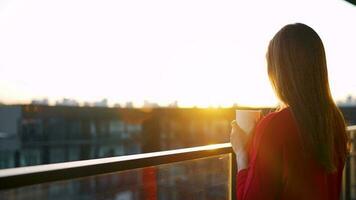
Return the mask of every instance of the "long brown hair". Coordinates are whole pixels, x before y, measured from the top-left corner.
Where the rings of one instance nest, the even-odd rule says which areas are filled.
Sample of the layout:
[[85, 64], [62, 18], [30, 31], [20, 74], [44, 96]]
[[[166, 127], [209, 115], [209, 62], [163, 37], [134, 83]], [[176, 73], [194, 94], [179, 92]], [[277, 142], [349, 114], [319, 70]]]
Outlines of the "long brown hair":
[[335, 171], [337, 167], [336, 164], [339, 159], [346, 161], [348, 137], [346, 131], [346, 127], [343, 116], [333, 100], [329, 86], [326, 58], [323, 44], [317, 33], [311, 28], [305, 24], [297, 23], [285, 26], [276, 34], [269, 44], [267, 55], [268, 73], [271, 82], [277, 95], [284, 104], [289, 106], [297, 122], [304, 151], [308, 155], [312, 155], [317, 161], [322, 166], [329, 172]]

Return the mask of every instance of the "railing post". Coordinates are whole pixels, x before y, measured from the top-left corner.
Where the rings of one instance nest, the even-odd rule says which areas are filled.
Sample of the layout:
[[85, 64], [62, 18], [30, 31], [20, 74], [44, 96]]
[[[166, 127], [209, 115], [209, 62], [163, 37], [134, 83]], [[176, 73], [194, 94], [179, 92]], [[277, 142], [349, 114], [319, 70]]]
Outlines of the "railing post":
[[351, 191], [352, 187], [351, 178], [352, 175], [351, 170], [351, 163], [354, 158], [353, 159], [354, 154], [355, 136], [354, 138], [355, 130], [353, 129], [349, 129], [348, 132], [350, 139], [350, 154], [351, 155], [347, 156], [345, 164], [345, 169], [344, 192], [343, 199], [346, 200], [350, 200], [351, 198]]
[[235, 153], [231, 153], [231, 162], [230, 160], [231, 164], [230, 166], [231, 174], [230, 172], [231, 189], [231, 200], [237, 200], [237, 189], [236, 191], [237, 187], [236, 185], [237, 169], [236, 157]]

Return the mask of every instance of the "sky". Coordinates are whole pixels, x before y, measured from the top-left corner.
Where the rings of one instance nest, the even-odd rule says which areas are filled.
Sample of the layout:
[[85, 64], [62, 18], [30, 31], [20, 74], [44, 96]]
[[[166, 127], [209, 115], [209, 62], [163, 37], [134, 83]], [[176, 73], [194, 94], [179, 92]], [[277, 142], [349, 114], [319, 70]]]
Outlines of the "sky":
[[326, 50], [331, 90], [335, 100], [342, 100], [348, 95], [356, 95], [356, 55], [356, 7], [342, 0], [255, 1], [223, 0], [181, 0], [177, 1], [163, 0], [60, 0], [0, 0], [0, 103], [29, 103], [33, 99], [48, 98], [52, 105], [57, 99], [72, 98], [82, 103], [86, 101], [98, 101], [107, 97], [110, 104], [131, 101], [138, 107], [145, 100], [158, 103], [163, 106], [175, 101], [182, 107], [230, 106], [234, 103], [251, 106], [272, 106], [278, 103], [269, 83], [266, 68], [265, 54], [268, 42], [281, 27], [289, 23], [302, 22], [314, 28], [323, 40]]

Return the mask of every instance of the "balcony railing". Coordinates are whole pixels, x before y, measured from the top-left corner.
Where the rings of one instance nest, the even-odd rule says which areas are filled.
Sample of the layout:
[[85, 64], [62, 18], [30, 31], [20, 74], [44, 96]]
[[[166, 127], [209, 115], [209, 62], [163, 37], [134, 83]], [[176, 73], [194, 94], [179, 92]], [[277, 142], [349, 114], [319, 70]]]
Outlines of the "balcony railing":
[[348, 200], [351, 199], [356, 199], [356, 143], [356, 125], [354, 126], [349, 126], [347, 129], [350, 135], [351, 143], [351, 148], [350, 146], [351, 151], [349, 157], [347, 158], [344, 170], [343, 186], [342, 195], [342, 199]]
[[[32, 195], [37, 189], [45, 190], [47, 196], [49, 191], [53, 194], [53, 188], [47, 186], [51, 184], [56, 185], [57, 193], [64, 190], [57, 189], [64, 186], [59, 183], [86, 180], [91, 177], [97, 177], [86, 183], [85, 187], [97, 188], [104, 177], [113, 176], [115, 181], [109, 182], [117, 185], [120, 180], [127, 191], [133, 188], [129, 186], [140, 187], [140, 195], [136, 194], [134, 197], [125, 192], [127, 199], [157, 199], [151, 195], [157, 195], [158, 190], [162, 194], [168, 194], [177, 197], [188, 188], [191, 181], [183, 180], [179, 180], [179, 169], [174, 169], [173, 174], [177, 175], [173, 178], [167, 179], [168, 176], [172, 177], [172, 173], [168, 173], [175, 165], [180, 166], [184, 166], [185, 171], [196, 179], [200, 179], [199, 173], [204, 166], [193, 166], [188, 162], [197, 161], [204, 165], [210, 162], [215, 162], [208, 170], [214, 169], [216, 173], [207, 173], [206, 176], [213, 177], [220, 174], [224, 174], [218, 181], [214, 181], [216, 184], [221, 183], [218, 188], [216, 185], [208, 186], [204, 186], [194, 189], [195, 200], [198, 194], [198, 199], [218, 199], [236, 199], [235, 187], [236, 167], [231, 146], [229, 143], [224, 143], [183, 149], [116, 157], [70, 162], [0, 170], [0, 199], [5, 197], [11, 199], [30, 199], [28, 195]], [[356, 126], [351, 126], [347, 128], [351, 136], [352, 142], [352, 151], [347, 161], [344, 172], [342, 199], [350, 199], [355, 198], [356, 194], [355, 153], [355, 140]], [[143, 184], [137, 184], [122, 182], [128, 174], [131, 178], [139, 177]], [[173, 187], [183, 187], [184, 189], [169, 193], [169, 188], [166, 190], [169, 185]], [[160, 181], [154, 180], [158, 177], [157, 170], [151, 167], [162, 166], [159, 168], [161, 175]], [[139, 176], [131, 176], [129, 172], [136, 172], [141, 169]], [[121, 173], [120, 178], [115, 180], [115, 173]], [[125, 199], [124, 195], [112, 199]], [[29, 194], [26, 196], [18, 194], [26, 192]], [[201, 190], [211, 190], [209, 194]], [[41, 193], [40, 196], [44, 198], [48, 198]], [[204, 162], [204, 159], [210, 159], [209, 162]], [[70, 185], [75, 188], [75, 183]], [[109, 186], [103, 189], [108, 190]], [[183, 181], [183, 185], [178, 183]], [[83, 193], [83, 189], [78, 189]], [[171, 183], [174, 178], [174, 184]], [[197, 188], [196, 184], [192, 186]], [[215, 194], [214, 198], [210, 196]], [[222, 165], [218, 164], [223, 161]], [[223, 165], [227, 165], [225, 169]], [[175, 199], [171, 197], [167, 199]]]

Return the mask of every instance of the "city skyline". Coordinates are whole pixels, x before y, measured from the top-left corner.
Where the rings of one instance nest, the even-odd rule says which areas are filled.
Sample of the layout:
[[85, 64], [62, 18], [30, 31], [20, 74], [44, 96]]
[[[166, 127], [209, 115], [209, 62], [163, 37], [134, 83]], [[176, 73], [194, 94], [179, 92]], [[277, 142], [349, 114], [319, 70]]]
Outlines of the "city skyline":
[[[226, 106], [216, 105], [210, 105], [207, 107], [197, 105], [189, 106], [180, 106], [179, 102], [176, 100], [172, 102], [167, 105], [162, 105], [156, 102], [152, 101], [145, 100], [139, 104], [134, 104], [134, 101], [118, 102], [110, 102], [106, 97], [98, 101], [86, 101], [80, 102], [75, 99], [67, 98], [58, 99], [54, 101], [50, 102], [48, 98], [44, 98], [42, 99], [32, 99], [31, 102], [23, 104], [4, 104], [0, 101], [0, 105], [8, 106], [15, 105], [28, 105], [51, 106], [63, 106], [86, 107], [103, 107], [126, 108], [187, 108], [191, 107], [198, 108], [226, 108], [242, 106], [243, 107], [250, 107], [247, 105], [241, 105], [237, 103], [232, 103], [234, 104]], [[335, 103], [339, 106], [356, 106], [356, 97], [349, 94], [346, 98], [337, 100]], [[252, 107], [262, 107], [264, 106], [249, 106]], [[265, 106], [266, 108], [270, 106]]]
[[83, 105], [87, 102], [97, 102], [107, 98], [109, 104], [131, 102], [137, 106], [143, 105], [144, 101], [155, 102], [161, 106], [166, 106], [178, 100], [180, 107], [201, 107], [218, 106], [227, 107], [236, 104], [246, 106], [273, 106], [277, 104], [277, 100], [269, 84], [266, 70], [265, 53], [269, 40], [283, 25], [296, 22], [306, 23], [315, 29], [323, 40], [326, 50], [331, 90], [336, 102], [343, 100], [350, 95], [356, 96], [356, 81], [353, 77], [356, 72], [356, 62], [353, 56], [356, 44], [356, 28], [353, 24], [356, 17], [356, 8], [344, 1], [272, 1], [264, 2], [228, 1], [220, 2], [195, 0], [191, 1], [169, 2], [157, 0], [153, 1], [118, 2], [114, 1], [100, 2], [95, 0], [85, 1], [63, 1], [57, 2], [38, 0], [29, 2], [21, 0], [5, 0], [0, 3], [0, 71], [2, 75], [0, 82], [0, 102], [8, 104], [29, 103], [34, 99], [48, 98], [49, 103], [53, 105], [62, 98], [74, 99]]

